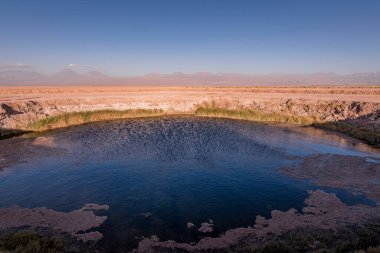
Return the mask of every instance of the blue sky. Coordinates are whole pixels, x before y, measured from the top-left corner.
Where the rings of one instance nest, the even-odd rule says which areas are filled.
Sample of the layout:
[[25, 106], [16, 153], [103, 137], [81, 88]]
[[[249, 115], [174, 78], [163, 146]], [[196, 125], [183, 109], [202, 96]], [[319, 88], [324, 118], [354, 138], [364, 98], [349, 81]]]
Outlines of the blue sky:
[[58, 71], [71, 64], [71, 68], [78, 71], [99, 70], [112, 75], [136, 75], [154, 72], [166, 73], [175, 72], [230, 72], [260, 74], [275, 73], [298, 73], [331, 72], [344, 73], [380, 71], [380, 1], [376, 0], [181, 0], [136, 0], [132, 1], [68, 0], [0, 0], [0, 65], [29, 64], [29, 69], [47, 73]]

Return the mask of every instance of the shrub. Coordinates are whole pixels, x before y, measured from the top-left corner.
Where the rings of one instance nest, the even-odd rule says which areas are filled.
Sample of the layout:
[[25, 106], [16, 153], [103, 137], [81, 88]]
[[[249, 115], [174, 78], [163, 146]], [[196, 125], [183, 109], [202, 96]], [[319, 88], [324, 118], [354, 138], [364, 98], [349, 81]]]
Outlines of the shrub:
[[0, 243], [0, 248], [2, 251], [16, 253], [37, 253], [35, 252], [44, 253], [55, 253], [64, 252], [64, 246], [63, 239], [58, 237], [46, 237], [32, 231], [22, 231], [11, 235], [3, 239]]

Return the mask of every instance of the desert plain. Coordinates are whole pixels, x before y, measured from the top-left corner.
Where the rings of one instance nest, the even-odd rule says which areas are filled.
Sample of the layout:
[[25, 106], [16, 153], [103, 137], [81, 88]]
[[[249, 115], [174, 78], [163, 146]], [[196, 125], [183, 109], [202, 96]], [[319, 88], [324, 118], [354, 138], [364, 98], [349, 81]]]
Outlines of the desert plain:
[[6, 87], [0, 87], [0, 128], [12, 128], [33, 120], [65, 112], [112, 109], [113, 110], [140, 109], [160, 109], [169, 113], [193, 113], [199, 105], [213, 102], [219, 106], [231, 109], [255, 109], [267, 112], [277, 112], [302, 116], [314, 116], [320, 119], [330, 121], [356, 119], [378, 111], [380, 104], [380, 87], [355, 87], [351, 86], [345, 87], [328, 86], [282, 87], [170, 87], [109, 87], [105, 86], [99, 87], [74, 86], [70, 87], [45, 86], [39, 87]]

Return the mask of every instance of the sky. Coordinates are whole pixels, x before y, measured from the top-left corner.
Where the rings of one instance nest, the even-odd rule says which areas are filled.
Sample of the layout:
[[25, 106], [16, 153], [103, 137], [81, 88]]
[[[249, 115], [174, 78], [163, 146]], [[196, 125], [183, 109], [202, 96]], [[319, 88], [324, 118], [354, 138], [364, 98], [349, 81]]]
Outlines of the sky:
[[0, 0], [0, 69], [27, 69], [48, 74], [67, 68], [79, 71], [98, 70], [114, 76], [139, 75], [153, 72], [162, 73], [182, 72], [189, 73], [198, 72], [262, 74], [277, 73], [300, 73], [333, 72], [343, 74], [359, 72], [380, 72], [380, 1], [374, 0], [164, 0]]

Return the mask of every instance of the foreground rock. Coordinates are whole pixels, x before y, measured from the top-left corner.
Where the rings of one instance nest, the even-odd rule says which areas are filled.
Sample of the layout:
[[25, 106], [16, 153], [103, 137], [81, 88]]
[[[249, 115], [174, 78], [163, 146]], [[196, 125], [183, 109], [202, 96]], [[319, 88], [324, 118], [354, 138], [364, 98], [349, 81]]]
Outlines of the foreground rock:
[[15, 228], [25, 227], [36, 228], [47, 228], [68, 234], [73, 237], [84, 242], [91, 241], [96, 241], [102, 238], [102, 234], [97, 231], [85, 232], [93, 228], [99, 227], [107, 218], [106, 216], [99, 216], [95, 215], [94, 211], [103, 210], [107, 210], [109, 205], [86, 204], [80, 209], [69, 212], [58, 212], [44, 207], [31, 209], [18, 207], [2, 208], [0, 210], [0, 231]]
[[[228, 252], [232, 249], [239, 249], [243, 248], [252, 249], [272, 241], [278, 242], [283, 237], [289, 235], [296, 236], [292, 240], [301, 240], [314, 233], [318, 233], [321, 239], [324, 233], [328, 236], [335, 231], [343, 231], [347, 229], [349, 235], [352, 231], [353, 226], [363, 227], [364, 225], [374, 221], [378, 222], [374, 229], [380, 232], [380, 208], [360, 205], [353, 206], [349, 206], [340, 201], [334, 194], [329, 194], [321, 190], [309, 191], [310, 196], [305, 201], [306, 206], [300, 213], [293, 209], [284, 212], [276, 210], [272, 211], [271, 218], [267, 219], [257, 215], [255, 227], [241, 228], [228, 230], [225, 234], [217, 238], [213, 238], [207, 237], [194, 244], [179, 243], [174, 241], [167, 241], [161, 242], [157, 237], [147, 238], [141, 241], [138, 247], [134, 252], [201, 252]], [[311, 245], [304, 246], [309, 249], [318, 249], [318, 246]], [[312, 238], [308, 243], [314, 243], [316, 239]]]

